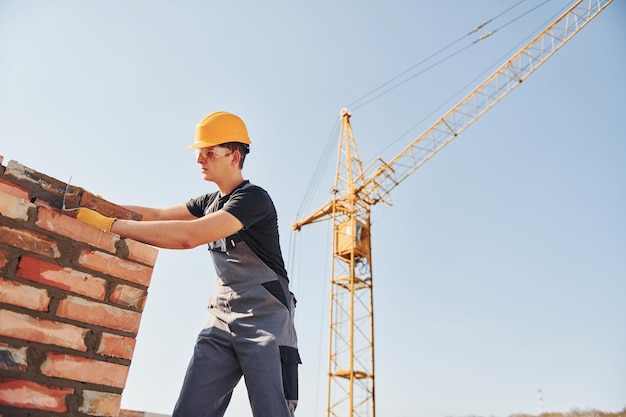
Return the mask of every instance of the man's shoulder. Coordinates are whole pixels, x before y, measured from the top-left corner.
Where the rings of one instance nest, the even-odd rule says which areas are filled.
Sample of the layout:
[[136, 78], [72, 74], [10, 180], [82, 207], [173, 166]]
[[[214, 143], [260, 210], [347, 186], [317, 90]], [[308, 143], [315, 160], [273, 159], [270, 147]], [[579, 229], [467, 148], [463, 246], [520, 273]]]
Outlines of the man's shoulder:
[[262, 187], [252, 183], [248, 182], [240, 186], [231, 193], [227, 205], [231, 206], [235, 206], [246, 212], [264, 212], [268, 213], [276, 211], [275, 210], [274, 204], [268, 192]]
[[206, 208], [214, 202], [217, 197], [219, 193], [217, 192], [209, 192], [196, 197], [191, 199], [187, 201], [186, 205], [189, 211], [194, 215], [198, 217], [202, 217], [205, 213]]
[[233, 193], [232, 194], [240, 193], [253, 194], [262, 194], [268, 197], [269, 197], [269, 195], [267, 191], [262, 187], [258, 185], [254, 184], [249, 181], [245, 181], [242, 185], [235, 189]]

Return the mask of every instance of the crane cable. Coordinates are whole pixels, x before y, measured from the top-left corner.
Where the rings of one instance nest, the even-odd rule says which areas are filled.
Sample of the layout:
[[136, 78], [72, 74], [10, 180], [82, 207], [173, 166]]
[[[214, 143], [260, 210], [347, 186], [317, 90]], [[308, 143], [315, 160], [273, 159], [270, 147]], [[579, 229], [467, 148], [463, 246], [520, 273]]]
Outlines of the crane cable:
[[490, 37], [497, 32], [506, 27], [552, 0], [546, 0], [541, 3], [493, 30], [482, 35], [475, 39], [470, 43], [445, 56], [427, 67], [390, 86], [372, 97], [370, 96], [393, 83], [423, 64], [439, 55], [448, 49], [461, 42], [466, 38], [473, 35], [493, 21], [504, 15], [527, 0], [520, 0], [520, 1], [492, 18], [480, 24], [476, 28], [440, 49], [379, 86], [354, 101], [347, 106], [350, 110], [355, 110], [364, 106], [406, 83], [416, 77], [441, 64], [476, 44]]
[[[451, 96], [416, 123], [406, 130], [394, 140], [389, 142], [378, 154], [382, 154], [414, 130], [420, 125], [428, 120], [433, 116], [440, 113], [445, 106], [449, 106], [452, 100], [460, 95], [469, 88], [475, 86], [479, 80], [484, 79], [485, 75], [493, 71], [493, 68], [501, 64], [502, 60], [507, 58], [515, 51], [519, 49], [521, 45], [525, 44], [534, 35], [532, 34], [521, 41], [499, 58], [490, 66], [467, 83]], [[552, 0], [545, 0], [540, 4], [529, 10], [495, 30], [488, 34], [492, 34], [507, 25], [510, 24]], [[544, 22], [541, 27], [545, 27], [550, 22], [554, 20], [557, 16], [562, 14], [569, 6], [565, 5]]]
[[[325, 172], [328, 162], [331, 158], [329, 157], [334, 150], [334, 145], [339, 127], [340, 120], [336, 119], [333, 127], [330, 132], [324, 148], [322, 154], [318, 161], [311, 180], [296, 214], [296, 218], [300, 217], [301, 213], [310, 206], [314, 195], [314, 190], [317, 190]], [[298, 240], [294, 233], [289, 233], [289, 240], [287, 265], [291, 265], [288, 271], [289, 277], [294, 277], [299, 275], [295, 270], [296, 263], [299, 269], [299, 263], [297, 260], [301, 258], [295, 254], [299, 249], [297, 244]], [[299, 283], [294, 280], [294, 285]]]
[[340, 124], [340, 119], [336, 118], [333, 126], [329, 134], [324, 148], [316, 166], [310, 182], [306, 190], [305, 194], [297, 212], [297, 217], [299, 217], [302, 212], [310, 207], [310, 204], [314, 196], [314, 192], [318, 187], [330, 159], [330, 155], [334, 152], [336, 139]]

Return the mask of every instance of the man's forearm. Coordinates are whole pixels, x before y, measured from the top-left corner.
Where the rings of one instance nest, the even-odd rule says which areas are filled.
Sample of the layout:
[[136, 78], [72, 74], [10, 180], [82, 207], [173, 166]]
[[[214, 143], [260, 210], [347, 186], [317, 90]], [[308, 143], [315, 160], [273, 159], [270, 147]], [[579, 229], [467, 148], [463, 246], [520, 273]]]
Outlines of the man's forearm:
[[142, 220], [148, 221], [153, 220], [157, 220], [157, 216], [158, 210], [154, 208], [145, 207], [132, 205], [123, 205], [123, 207], [129, 210], [139, 214], [142, 216]]
[[179, 204], [173, 206], [158, 208], [154, 208], [131, 205], [124, 205], [124, 208], [142, 215], [142, 221], [169, 220], [192, 220], [197, 218], [190, 213], [185, 204]]
[[195, 247], [203, 243], [200, 238], [198, 239], [191, 221], [140, 221], [124, 220], [118, 219], [111, 225], [111, 232], [118, 234], [124, 238], [128, 238], [161, 248], [172, 249], [187, 249]]
[[193, 248], [206, 243], [213, 242], [233, 234], [242, 229], [243, 225], [239, 220], [229, 213], [224, 211], [220, 211], [192, 220], [168, 220], [146, 221], [116, 220], [111, 226], [110, 231], [126, 238], [130, 238], [138, 241], [162, 248], [173, 249], [186, 249]]

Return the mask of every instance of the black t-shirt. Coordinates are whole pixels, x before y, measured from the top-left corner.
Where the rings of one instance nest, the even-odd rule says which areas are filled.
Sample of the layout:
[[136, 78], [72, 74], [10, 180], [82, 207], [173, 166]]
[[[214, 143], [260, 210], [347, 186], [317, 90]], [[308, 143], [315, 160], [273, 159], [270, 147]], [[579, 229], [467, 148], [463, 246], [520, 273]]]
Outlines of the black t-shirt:
[[[288, 279], [280, 247], [276, 209], [268, 193], [260, 187], [251, 184], [246, 179], [229, 194], [222, 197], [219, 192], [208, 193], [187, 201], [187, 209], [197, 218], [222, 209], [233, 215], [243, 224], [244, 228], [232, 236], [228, 237], [225, 241], [239, 240], [234, 238], [238, 235], [259, 258], [278, 275]], [[210, 249], [219, 247], [221, 245], [209, 244]], [[217, 204], [212, 204], [218, 199]]]

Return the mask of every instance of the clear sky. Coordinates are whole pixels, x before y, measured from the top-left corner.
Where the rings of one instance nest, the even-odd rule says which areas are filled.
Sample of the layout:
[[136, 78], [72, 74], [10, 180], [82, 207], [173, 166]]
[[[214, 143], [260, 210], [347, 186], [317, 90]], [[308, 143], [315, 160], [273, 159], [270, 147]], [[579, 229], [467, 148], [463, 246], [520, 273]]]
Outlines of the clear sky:
[[[243, 174], [269, 191], [278, 209], [283, 249], [298, 302], [297, 323], [302, 357], [299, 417], [325, 416], [330, 264], [330, 222], [309, 225], [296, 235], [289, 227], [296, 216], [305, 216], [328, 201], [334, 180], [339, 111], [349, 105], [354, 134], [365, 165], [378, 155], [389, 160], [556, 16], [569, 0], [383, 1], [89, 1], [0, 1], [0, 155], [64, 181], [69, 180], [115, 203], [162, 206], [180, 203], [216, 188], [203, 181], [191, 151], [183, 149], [192, 141], [195, 123], [216, 109], [234, 112], [246, 121], [253, 143]], [[372, 219], [377, 415], [402, 417], [495, 416], [541, 412], [537, 390], [542, 388], [545, 411], [567, 412], [574, 408], [618, 411], [626, 407], [626, 145], [624, 127], [626, 112], [626, 3], [616, 0], [526, 81], [392, 192], [393, 206], [375, 206]], [[205, 303], [214, 288], [214, 270], [205, 247], [184, 251], [160, 250], [122, 403], [123, 408], [170, 414], [197, 334], [207, 319]], [[400, 86], [379, 97], [354, 103], [369, 92], [410, 69]], [[237, 389], [227, 416], [251, 416], [242, 383]], [[495, 33], [483, 42], [472, 42], [489, 30]], [[483, 21], [490, 22], [483, 30], [466, 36]], [[315, 175], [320, 160], [328, 162], [320, 175]]]

